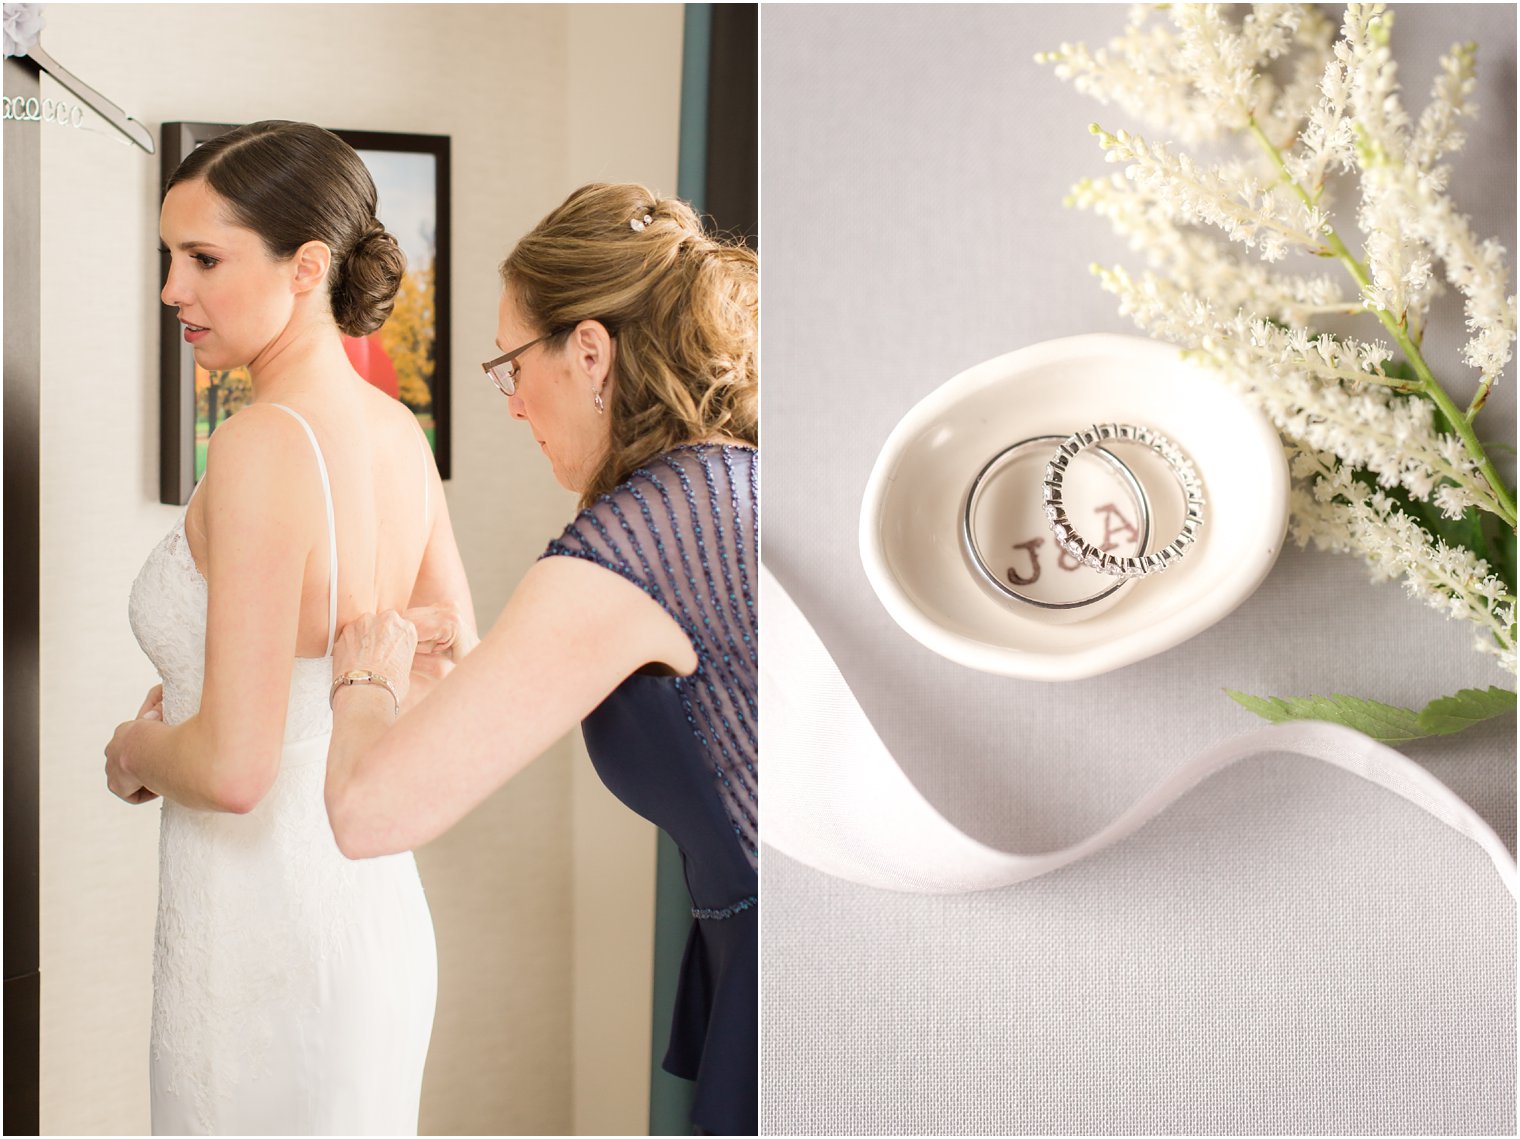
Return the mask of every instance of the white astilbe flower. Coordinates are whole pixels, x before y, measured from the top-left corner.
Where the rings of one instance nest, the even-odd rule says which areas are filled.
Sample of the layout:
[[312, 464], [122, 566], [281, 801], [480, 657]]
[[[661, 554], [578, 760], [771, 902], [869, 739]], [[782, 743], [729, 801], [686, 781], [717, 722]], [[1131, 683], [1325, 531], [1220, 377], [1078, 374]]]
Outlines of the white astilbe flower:
[[1149, 267], [1180, 290], [1209, 296], [1224, 310], [1252, 306], [1276, 320], [1299, 324], [1320, 313], [1349, 314], [1361, 309], [1361, 298], [1349, 295], [1326, 274], [1307, 277], [1276, 272], [1255, 259], [1238, 255], [1232, 246], [1223, 245], [1206, 232], [1177, 220], [1171, 208], [1136, 182], [1119, 173], [1103, 178], [1084, 179], [1074, 186], [1065, 204], [1089, 210], [1107, 220], [1118, 236], [1125, 237], [1131, 249], [1146, 256]]
[[[1252, 10], [1242, 20], [1239, 36], [1243, 46], [1242, 64], [1256, 70], [1285, 55], [1297, 40], [1300, 24], [1307, 19], [1322, 19], [1307, 6], [1270, 3], [1252, 5]], [[1221, 23], [1217, 33], [1221, 41], [1229, 34], [1229, 29]], [[1206, 10], [1217, 15], [1219, 9], [1213, 6], [1205, 6]], [[1173, 20], [1181, 25], [1178, 11], [1173, 11]], [[1181, 19], [1186, 19], [1188, 14], [1184, 11], [1180, 13]], [[1194, 6], [1182, 5], [1178, 9], [1189, 9]]]
[[1443, 510], [1460, 502], [1470, 506], [1474, 471], [1458, 440], [1435, 430], [1430, 403], [1398, 394], [1405, 381], [1388, 376], [1382, 367], [1392, 356], [1387, 345], [1312, 334], [1304, 328], [1287, 328], [1251, 316], [1242, 309], [1226, 315], [1208, 300], [1148, 272], [1135, 279], [1122, 269], [1097, 269], [1102, 286], [1120, 299], [1120, 311], [1145, 331], [1203, 355], [1234, 386], [1262, 409], [1288, 441], [1336, 454], [1347, 464], [1369, 470], [1383, 486], [1400, 486], [1416, 499], [1429, 499], [1443, 479], [1466, 489], [1436, 499]]
[[1370, 285], [1363, 293], [1368, 305], [1416, 325], [1422, 320], [1435, 288], [1432, 260], [1441, 261], [1447, 280], [1462, 293], [1468, 330], [1473, 334], [1464, 349], [1463, 360], [1478, 370], [1485, 384], [1491, 384], [1511, 359], [1516, 329], [1516, 298], [1508, 292], [1504, 250], [1496, 241], [1477, 241], [1467, 218], [1458, 212], [1444, 192], [1449, 171], [1436, 160], [1464, 143], [1456, 121], [1474, 112], [1469, 100], [1475, 84], [1475, 44], [1457, 44], [1443, 57], [1430, 104], [1413, 130], [1399, 100], [1395, 69], [1387, 44], [1394, 17], [1381, 5], [1352, 5], [1347, 10], [1344, 41], [1336, 45], [1336, 62], [1327, 69], [1322, 107], [1317, 113], [1327, 121], [1349, 102], [1358, 128], [1357, 163], [1362, 171], [1362, 201], [1358, 221], [1364, 235]]
[[1036, 54], [1036, 62], [1053, 64], [1056, 77], [1071, 81], [1075, 89], [1105, 105], [1115, 105], [1152, 128], [1191, 144], [1217, 138], [1222, 131], [1218, 117], [1192, 99], [1190, 78], [1178, 65], [1175, 36], [1163, 26], [1143, 27], [1141, 15], [1107, 47], [1092, 53], [1083, 43], [1061, 45], [1056, 51]]
[[[1298, 74], [1291, 86], [1291, 105], [1278, 110], [1279, 91], [1264, 66], [1283, 55], [1295, 44], [1328, 43], [1327, 21], [1309, 4], [1255, 4], [1237, 32], [1212, 5], [1134, 6], [1128, 28], [1105, 47], [1094, 52], [1084, 44], [1063, 44], [1055, 51], [1036, 54], [1036, 62], [1054, 64], [1055, 75], [1106, 105], [1116, 105], [1152, 130], [1190, 144], [1216, 139], [1224, 131], [1241, 127], [1252, 113], [1274, 119], [1291, 132], [1314, 98]], [[1168, 16], [1173, 26], [1150, 21], [1151, 16]]]
[[1433, 294], [1433, 255], [1418, 223], [1416, 204], [1410, 199], [1408, 181], [1399, 175], [1403, 167], [1377, 166], [1367, 169], [1362, 176], [1362, 200], [1357, 222], [1365, 236], [1364, 250], [1370, 282], [1362, 291], [1367, 307], [1388, 312], [1397, 322], [1410, 323], [1422, 320]]
[[1398, 97], [1397, 66], [1391, 58], [1390, 37], [1394, 20], [1384, 4], [1350, 4], [1346, 9], [1343, 36], [1334, 46], [1335, 56], [1344, 66], [1349, 88], [1349, 101], [1357, 132], [1357, 145], [1364, 167], [1379, 162], [1398, 162], [1403, 160], [1409, 120]]
[[1463, 359], [1490, 384], [1511, 360], [1516, 333], [1516, 297], [1507, 290], [1509, 277], [1503, 246], [1493, 240], [1478, 240], [1467, 217], [1459, 212], [1426, 172], [1411, 164], [1377, 165], [1363, 172], [1363, 207], [1358, 220], [1367, 236], [1365, 249], [1373, 284], [1363, 292], [1369, 306], [1402, 316], [1421, 317], [1433, 293], [1432, 260], [1439, 260], [1447, 280], [1463, 295], [1467, 329], [1473, 334], [1463, 350]]
[[1515, 603], [1504, 582], [1491, 572], [1489, 565], [1465, 548], [1448, 546], [1398, 507], [1388, 495], [1357, 480], [1331, 456], [1310, 450], [1290, 450], [1294, 478], [1292, 536], [1300, 547], [1313, 543], [1318, 549], [1359, 554], [1371, 568], [1373, 581], [1402, 580], [1407, 592], [1450, 617], [1474, 623], [1483, 631], [1475, 641], [1476, 648], [1496, 655], [1502, 668], [1516, 672]]
[[1324, 218], [1278, 186], [1264, 184], [1237, 162], [1202, 168], [1185, 154], [1173, 155], [1168, 148], [1122, 130], [1112, 134], [1095, 125], [1090, 129], [1098, 138], [1108, 163], [1128, 163], [1124, 173], [1184, 222], [1204, 222], [1219, 228], [1229, 238], [1257, 250], [1265, 261], [1280, 261], [1293, 246], [1319, 250]]
[[1480, 372], [1485, 382], [1491, 383], [1511, 360], [1516, 334], [1516, 296], [1507, 290], [1509, 276], [1502, 245], [1491, 239], [1478, 241], [1467, 217], [1457, 212], [1449, 198], [1426, 188], [1408, 222], [1441, 260], [1448, 280], [1463, 294], [1467, 330], [1474, 334], [1463, 350], [1463, 360]]
[[1322, 192], [1327, 175], [1334, 171], [1349, 171], [1355, 162], [1356, 131], [1349, 113], [1351, 81], [1347, 66], [1338, 53], [1325, 63], [1319, 82], [1320, 99], [1309, 112], [1306, 124], [1299, 138], [1300, 148], [1283, 155], [1288, 174], [1316, 200]]
[[1396, 66], [1391, 57], [1389, 39], [1394, 17], [1383, 5], [1350, 5], [1345, 13], [1344, 38], [1334, 46], [1336, 62], [1326, 73], [1325, 104], [1340, 104], [1355, 135], [1354, 155], [1361, 172], [1361, 201], [1356, 220], [1364, 236], [1364, 253], [1369, 281], [1362, 291], [1367, 305], [1406, 325], [1419, 325], [1434, 294], [1433, 254], [1417, 223], [1420, 188], [1406, 176], [1412, 168], [1404, 164], [1409, 123], [1399, 98]]
[[[1296, 8], [1292, 47], [1301, 49], [1291, 63], [1292, 75], [1270, 107], [1257, 118], [1273, 145], [1283, 151], [1290, 147], [1321, 99], [1321, 86], [1324, 70], [1323, 60], [1329, 53], [1336, 34], [1336, 26], [1311, 5]], [[1350, 135], [1348, 126], [1346, 141], [1349, 147]]]
[[[1245, 19], [1237, 35], [1216, 5], [1178, 5], [1169, 11], [1177, 30], [1177, 67], [1190, 76], [1199, 97], [1218, 114], [1222, 126], [1236, 131], [1248, 125], [1259, 106], [1269, 102], [1272, 85], [1270, 78], [1256, 70], [1263, 61], [1283, 54], [1290, 41], [1290, 30], [1281, 20], [1261, 17], [1260, 10]], [[1283, 10], [1290, 20], [1294, 17], [1291, 9]]]
[[1432, 171], [1442, 156], [1459, 151], [1465, 143], [1465, 135], [1457, 120], [1472, 117], [1477, 111], [1470, 98], [1475, 89], [1476, 43], [1456, 43], [1440, 61], [1440, 72], [1432, 87], [1431, 100], [1419, 119], [1408, 152], [1409, 162], [1422, 171]]
[[[1123, 173], [1081, 181], [1066, 201], [1103, 217], [1146, 263], [1142, 271], [1094, 266], [1099, 281], [1138, 327], [1213, 368], [1273, 421], [1295, 459], [1294, 528], [1301, 541], [1362, 555], [1379, 576], [1402, 578], [1411, 592], [1482, 629], [1484, 646], [1514, 671], [1514, 600], [1477, 553], [1432, 538], [1404, 508], [1471, 521], [1481, 509], [1514, 527], [1513, 494], [1501, 480], [1469, 424], [1514, 353], [1517, 305], [1500, 245], [1479, 239], [1447, 193], [1451, 170], [1441, 160], [1463, 146], [1462, 122], [1473, 114], [1475, 51], [1460, 43], [1443, 58], [1429, 105], [1414, 124], [1404, 110], [1389, 42], [1394, 19], [1383, 4], [1352, 4], [1346, 11], [1340, 37], [1313, 7], [1261, 5], [1239, 19], [1212, 5], [1169, 5], [1164, 23], [1149, 9], [1134, 10], [1130, 27], [1106, 52], [1067, 47], [1045, 59], [1082, 90], [1126, 109], [1156, 131], [1188, 143], [1232, 133], [1246, 146], [1247, 160], [1205, 162], [1127, 131], [1092, 127], [1108, 162], [1123, 164]], [[1469, 335], [1462, 358], [1480, 372], [1478, 389], [1465, 415], [1438, 382], [1420, 346], [1432, 299], [1448, 284], [1461, 293]], [[1337, 173], [1356, 176], [1356, 232], [1331, 223]], [[1320, 327], [1325, 316], [1372, 321], [1375, 339]], [[1316, 269], [1329, 262], [1345, 273], [1332, 280]]]

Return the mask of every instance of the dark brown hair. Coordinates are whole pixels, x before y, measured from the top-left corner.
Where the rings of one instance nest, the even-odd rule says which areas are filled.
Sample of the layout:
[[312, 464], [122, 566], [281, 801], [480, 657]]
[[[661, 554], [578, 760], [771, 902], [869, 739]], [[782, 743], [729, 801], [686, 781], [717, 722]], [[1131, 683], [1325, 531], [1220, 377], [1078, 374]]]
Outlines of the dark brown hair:
[[341, 332], [361, 337], [379, 328], [389, 316], [407, 264], [398, 244], [375, 217], [377, 193], [371, 176], [354, 149], [330, 132], [311, 124], [276, 120], [248, 124], [204, 142], [183, 160], [165, 185], [165, 194], [178, 183], [202, 180], [228, 204], [232, 221], [257, 233], [273, 256], [286, 260], [306, 241], [323, 241], [332, 252], [328, 283], [333, 316]]
[[758, 439], [758, 260], [753, 250], [709, 237], [694, 210], [680, 199], [659, 197], [638, 184], [590, 184], [575, 191], [518, 243], [499, 268], [504, 284], [512, 287], [519, 311], [539, 332], [554, 333], [557, 344], [582, 320], [600, 320], [616, 335], [615, 378], [608, 407], [611, 436], [607, 455], [581, 495], [585, 505], [614, 488], [644, 462], [681, 444], [728, 436], [754, 445]]

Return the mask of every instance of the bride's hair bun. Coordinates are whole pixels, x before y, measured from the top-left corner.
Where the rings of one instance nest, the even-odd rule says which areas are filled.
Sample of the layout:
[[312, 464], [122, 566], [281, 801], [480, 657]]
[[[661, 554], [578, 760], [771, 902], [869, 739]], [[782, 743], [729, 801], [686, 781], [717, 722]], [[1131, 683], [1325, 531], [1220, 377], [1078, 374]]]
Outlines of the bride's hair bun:
[[339, 329], [348, 335], [358, 337], [366, 335], [381, 327], [391, 314], [406, 266], [406, 260], [395, 238], [376, 219], [369, 229], [352, 247], [332, 278], [331, 300], [334, 317]]
[[376, 219], [377, 194], [370, 173], [353, 148], [330, 132], [308, 123], [273, 120], [248, 124], [201, 144], [180, 164], [165, 186], [165, 193], [178, 183], [203, 179], [227, 204], [233, 221], [257, 233], [274, 256], [289, 259], [306, 241], [324, 242], [332, 252], [328, 280], [333, 317], [342, 333], [359, 337], [377, 330], [390, 314], [407, 264], [397, 242]]

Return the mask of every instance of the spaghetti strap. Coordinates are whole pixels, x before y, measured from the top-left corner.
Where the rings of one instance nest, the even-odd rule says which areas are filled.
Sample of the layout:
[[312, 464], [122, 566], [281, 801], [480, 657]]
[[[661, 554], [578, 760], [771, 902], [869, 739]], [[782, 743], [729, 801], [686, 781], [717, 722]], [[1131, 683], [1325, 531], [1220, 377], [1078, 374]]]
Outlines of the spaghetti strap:
[[430, 502], [429, 449], [425, 435], [419, 429], [418, 442], [422, 450], [423, 464], [422, 468], [423, 486], [423, 531], [425, 544], [429, 530]]
[[270, 405], [289, 413], [303, 428], [314, 449], [324, 492], [329, 536], [329, 633], [324, 657], [332, 654], [335, 639], [338, 597], [338, 577], [334, 506], [327, 467], [314, 432], [304, 417], [286, 405], [274, 403]]

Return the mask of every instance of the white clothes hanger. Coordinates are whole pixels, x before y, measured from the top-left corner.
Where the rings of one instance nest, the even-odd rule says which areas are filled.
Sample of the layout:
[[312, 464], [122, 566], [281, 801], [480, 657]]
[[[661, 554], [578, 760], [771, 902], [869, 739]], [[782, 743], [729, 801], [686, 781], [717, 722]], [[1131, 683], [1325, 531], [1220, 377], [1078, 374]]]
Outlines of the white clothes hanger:
[[25, 53], [60, 84], [93, 110], [127, 139], [150, 154], [155, 153], [155, 143], [152, 135], [145, 126], [129, 116], [119, 107], [88, 85], [59, 63], [37, 43], [33, 43]]
[[42, 5], [20, 4], [6, 4], [5, 56], [30, 57], [56, 81], [94, 111], [127, 140], [150, 154], [155, 153], [155, 143], [151, 132], [53, 58], [40, 44], [40, 34], [43, 28]]

